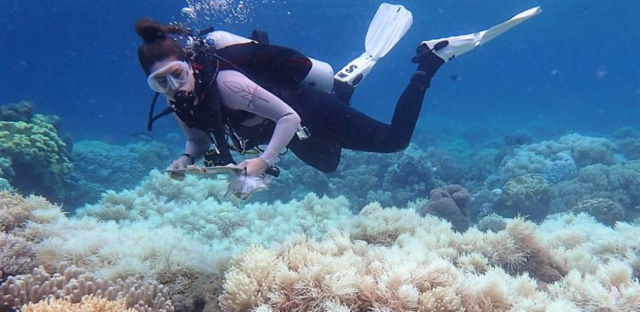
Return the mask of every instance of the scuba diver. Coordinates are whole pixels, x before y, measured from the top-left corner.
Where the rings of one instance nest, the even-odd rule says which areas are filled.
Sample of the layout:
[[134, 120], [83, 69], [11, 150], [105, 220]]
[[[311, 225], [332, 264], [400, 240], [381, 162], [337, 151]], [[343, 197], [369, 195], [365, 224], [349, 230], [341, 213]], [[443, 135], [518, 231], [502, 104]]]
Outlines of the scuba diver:
[[[222, 31], [205, 31], [197, 34], [175, 25], [163, 25], [147, 19], [138, 20], [135, 29], [144, 42], [138, 52], [140, 64], [147, 77], [148, 86], [156, 92], [149, 116], [148, 130], [156, 119], [167, 114], [174, 114], [186, 135], [185, 151], [167, 168], [173, 178], [183, 178], [184, 170], [204, 156], [207, 166], [235, 165], [231, 150], [244, 154], [253, 149], [261, 149], [257, 157], [245, 159], [236, 166], [244, 171], [244, 177], [263, 177], [267, 173], [277, 177], [276, 164], [282, 151], [288, 149], [307, 164], [323, 172], [332, 172], [337, 168], [342, 149], [386, 153], [401, 151], [408, 146], [416, 125], [426, 91], [433, 76], [444, 63], [488, 41], [519, 23], [540, 12], [539, 8], [530, 9], [503, 23], [481, 32], [421, 42], [412, 61], [417, 67], [397, 102], [391, 123], [387, 124], [376, 120], [350, 106], [349, 101], [354, 89], [371, 70], [374, 64], [388, 52], [408, 30], [412, 22], [411, 13], [400, 5], [392, 5], [384, 3], [378, 9], [370, 25], [365, 42], [365, 53], [334, 75], [330, 65], [308, 57], [292, 49], [269, 44], [267, 34], [255, 31], [250, 39]], [[163, 112], [154, 116], [154, 105], [159, 93], [164, 95], [169, 103]], [[183, 47], [176, 37], [188, 37], [188, 43]]]

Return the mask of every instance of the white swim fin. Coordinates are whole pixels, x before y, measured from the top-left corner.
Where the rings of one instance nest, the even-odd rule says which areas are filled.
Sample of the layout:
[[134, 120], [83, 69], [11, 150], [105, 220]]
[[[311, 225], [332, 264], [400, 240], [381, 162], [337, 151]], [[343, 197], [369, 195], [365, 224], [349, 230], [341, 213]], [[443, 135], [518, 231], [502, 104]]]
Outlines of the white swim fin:
[[[542, 12], [541, 7], [534, 7], [518, 14], [507, 21], [482, 31], [470, 34], [424, 41], [420, 44], [426, 46], [446, 62], [479, 46], [495, 38], [515, 26]], [[448, 42], [447, 46], [443, 42]]]
[[365, 52], [360, 56], [352, 61], [338, 72], [333, 78], [338, 81], [354, 87], [370, 72], [377, 61], [388, 53], [406, 33], [411, 26], [413, 21], [412, 13], [401, 5], [392, 5], [388, 3], [382, 3], [378, 8], [369, 26], [365, 40]]

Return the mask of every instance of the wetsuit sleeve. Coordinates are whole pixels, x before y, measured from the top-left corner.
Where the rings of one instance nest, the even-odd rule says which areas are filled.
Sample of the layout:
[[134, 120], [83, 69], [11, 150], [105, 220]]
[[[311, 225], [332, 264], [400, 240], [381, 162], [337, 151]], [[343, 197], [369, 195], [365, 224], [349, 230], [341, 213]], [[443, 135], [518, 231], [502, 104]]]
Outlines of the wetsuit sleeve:
[[176, 117], [176, 118], [186, 137], [185, 148], [185, 153], [190, 155], [194, 160], [198, 159], [203, 156], [205, 152], [209, 149], [210, 145], [210, 139], [207, 133], [201, 130], [194, 128], [190, 128], [186, 126], [186, 124]]
[[260, 156], [263, 160], [272, 165], [278, 160], [278, 153], [284, 149], [289, 143], [293, 137], [300, 123], [300, 117], [292, 108], [279, 98], [258, 85], [239, 72], [232, 70], [226, 70], [220, 72], [217, 79], [217, 83], [224, 105], [234, 110], [240, 110], [247, 111], [276, 122], [275, 128], [271, 138], [265, 150]]

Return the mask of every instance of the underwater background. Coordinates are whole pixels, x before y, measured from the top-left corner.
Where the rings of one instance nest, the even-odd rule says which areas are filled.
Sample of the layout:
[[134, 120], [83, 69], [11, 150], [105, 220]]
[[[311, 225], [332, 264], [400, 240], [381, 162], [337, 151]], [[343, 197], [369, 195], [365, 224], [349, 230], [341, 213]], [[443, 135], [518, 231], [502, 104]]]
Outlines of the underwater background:
[[[244, 201], [226, 197], [226, 179], [189, 176], [183, 182], [170, 179], [163, 171], [183, 150], [184, 140], [173, 117], [160, 119], [149, 134], [145, 129], [152, 95], [136, 56], [141, 40], [134, 32], [134, 22], [143, 16], [200, 30], [210, 26], [248, 37], [254, 29], [267, 30], [271, 44], [291, 47], [332, 65], [335, 72], [363, 52], [365, 35], [371, 18], [382, 1], [295, 0], [79, 1], [0, 1], [1, 46], [0, 129], [0, 310], [38, 311], [125, 311], [489, 311], [640, 311], [640, 56], [639, 2], [583, 0], [397, 1], [413, 13], [413, 26], [389, 54], [379, 62], [353, 95], [352, 106], [378, 119], [389, 123], [396, 101], [416, 67], [410, 61], [420, 41], [481, 31], [529, 8], [541, 5], [542, 13], [487, 44], [445, 64], [433, 78], [410, 147], [400, 153], [382, 154], [344, 151], [338, 171], [326, 175], [287, 154], [279, 164], [283, 174], [267, 189]], [[195, 18], [180, 13], [183, 7], [195, 8]]]

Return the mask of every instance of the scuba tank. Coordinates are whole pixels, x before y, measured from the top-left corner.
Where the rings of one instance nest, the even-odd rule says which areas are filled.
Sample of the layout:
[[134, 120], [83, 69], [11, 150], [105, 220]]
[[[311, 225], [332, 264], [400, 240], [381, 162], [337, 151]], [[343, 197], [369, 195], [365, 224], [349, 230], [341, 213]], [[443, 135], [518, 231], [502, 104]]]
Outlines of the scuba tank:
[[[325, 62], [315, 59], [307, 57], [311, 62], [312, 65], [310, 70], [301, 82], [304, 85], [312, 87], [330, 94], [332, 93], [334, 81], [334, 72], [332, 66]], [[251, 43], [258, 43], [258, 41], [243, 37], [226, 31], [217, 30], [207, 34], [204, 39], [207, 44], [213, 46], [217, 51], [233, 45]], [[261, 42], [260, 43], [268, 44], [268, 42]]]

